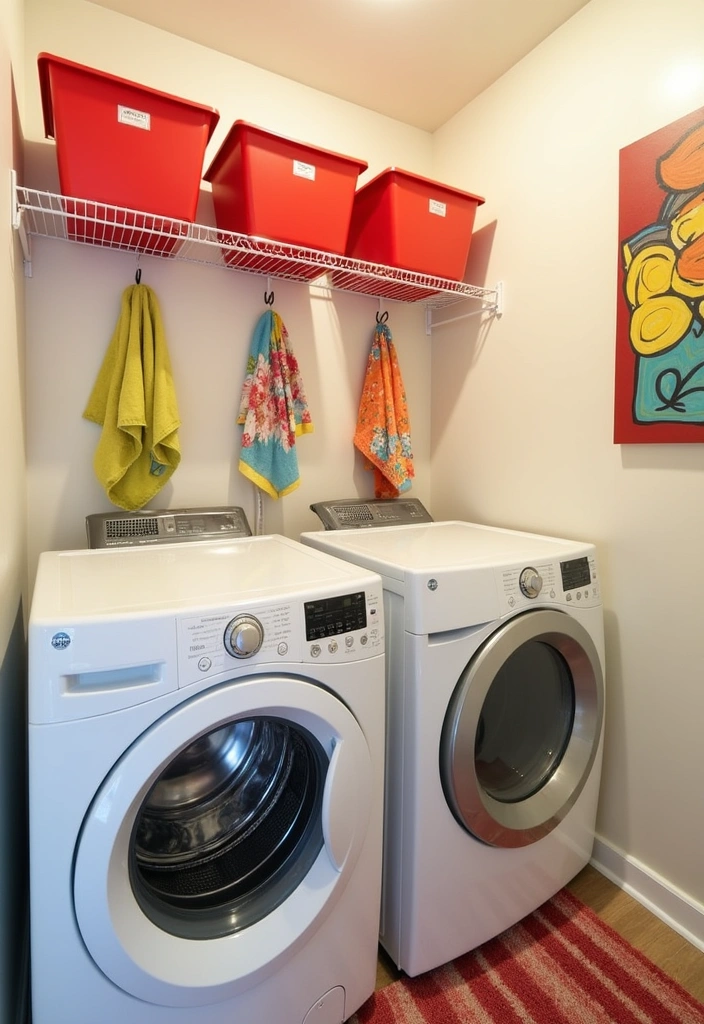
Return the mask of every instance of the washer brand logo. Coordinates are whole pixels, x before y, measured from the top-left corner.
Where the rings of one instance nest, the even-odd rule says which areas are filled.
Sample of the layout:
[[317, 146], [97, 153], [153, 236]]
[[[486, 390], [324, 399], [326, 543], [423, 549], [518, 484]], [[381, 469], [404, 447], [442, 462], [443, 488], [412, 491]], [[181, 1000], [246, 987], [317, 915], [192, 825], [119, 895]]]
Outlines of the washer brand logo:
[[64, 632], [57, 632], [51, 639], [51, 643], [54, 648], [58, 650], [62, 650], [68, 647], [71, 642], [70, 636]]

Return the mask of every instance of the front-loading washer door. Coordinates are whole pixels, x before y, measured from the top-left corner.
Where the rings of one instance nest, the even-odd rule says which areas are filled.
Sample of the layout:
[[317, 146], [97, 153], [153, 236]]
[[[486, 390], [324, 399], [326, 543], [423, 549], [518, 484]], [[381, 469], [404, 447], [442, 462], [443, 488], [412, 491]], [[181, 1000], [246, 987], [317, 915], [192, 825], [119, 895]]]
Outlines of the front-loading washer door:
[[343, 892], [364, 843], [372, 801], [372, 759], [362, 729], [347, 707], [327, 690], [297, 677], [273, 675], [247, 678], [219, 686], [191, 699], [158, 721], [134, 742], [102, 783], [85, 818], [77, 845], [74, 874], [74, 900], [77, 920], [85, 945], [97, 965], [117, 986], [140, 999], [165, 1006], [198, 1006], [226, 999], [264, 979], [294, 953], [331, 910]]
[[555, 828], [571, 808], [586, 783], [598, 750], [603, 718], [603, 675], [597, 650], [587, 631], [568, 613], [542, 609], [516, 616], [494, 632], [465, 667], [449, 703], [441, 735], [440, 768], [445, 797], [458, 822], [477, 839], [497, 847], [520, 847], [536, 842]]

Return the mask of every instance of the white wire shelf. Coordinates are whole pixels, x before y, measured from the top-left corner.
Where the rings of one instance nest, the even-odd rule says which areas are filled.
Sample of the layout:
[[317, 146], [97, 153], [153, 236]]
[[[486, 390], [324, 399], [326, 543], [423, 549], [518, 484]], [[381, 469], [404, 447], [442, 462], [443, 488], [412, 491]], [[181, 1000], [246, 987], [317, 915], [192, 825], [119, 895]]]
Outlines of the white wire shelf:
[[482, 303], [475, 311], [501, 315], [502, 287], [490, 289], [374, 263], [370, 263], [331, 253], [278, 242], [83, 199], [43, 192], [17, 185], [13, 173], [13, 225], [19, 232], [27, 276], [31, 276], [31, 236], [36, 235], [163, 258], [168, 258], [294, 281], [322, 284], [333, 289], [361, 293], [380, 298], [404, 302], [419, 302], [427, 308], [427, 328], [434, 326], [429, 311], [469, 299]]

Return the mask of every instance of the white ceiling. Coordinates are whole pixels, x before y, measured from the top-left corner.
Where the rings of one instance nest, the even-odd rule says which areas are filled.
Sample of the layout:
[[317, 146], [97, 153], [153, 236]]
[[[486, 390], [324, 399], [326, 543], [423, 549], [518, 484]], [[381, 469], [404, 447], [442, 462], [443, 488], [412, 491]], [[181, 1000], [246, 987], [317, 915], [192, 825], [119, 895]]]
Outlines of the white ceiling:
[[314, 88], [429, 131], [434, 131], [585, 5], [589, 0], [196, 0], [90, 0], [95, 3]]

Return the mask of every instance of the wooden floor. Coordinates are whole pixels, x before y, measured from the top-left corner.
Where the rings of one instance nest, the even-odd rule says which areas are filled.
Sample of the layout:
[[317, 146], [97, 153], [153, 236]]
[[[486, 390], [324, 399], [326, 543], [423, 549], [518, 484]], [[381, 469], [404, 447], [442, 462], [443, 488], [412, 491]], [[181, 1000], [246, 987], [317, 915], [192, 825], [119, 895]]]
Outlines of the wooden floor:
[[593, 868], [588, 865], [568, 886], [575, 896], [595, 911], [599, 916], [632, 945], [637, 948], [695, 997], [704, 1003], [704, 954], [635, 900]]
[[[588, 865], [567, 887], [579, 899], [594, 910], [601, 918], [694, 996], [704, 1003], [704, 954], [671, 929], [634, 899], [620, 889], [592, 867]], [[403, 976], [380, 947], [377, 975], [377, 989]]]

